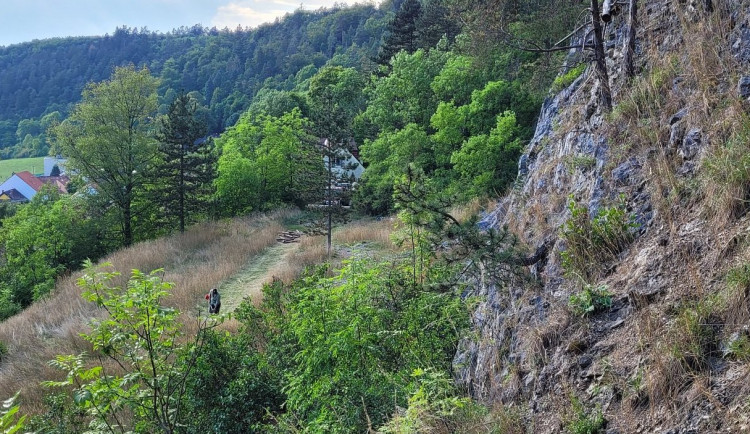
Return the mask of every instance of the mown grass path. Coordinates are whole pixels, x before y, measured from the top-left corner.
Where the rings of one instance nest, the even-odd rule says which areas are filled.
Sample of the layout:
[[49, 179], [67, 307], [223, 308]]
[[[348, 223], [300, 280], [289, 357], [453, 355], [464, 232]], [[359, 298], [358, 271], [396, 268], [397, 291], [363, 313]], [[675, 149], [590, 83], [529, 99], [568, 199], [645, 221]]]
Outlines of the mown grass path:
[[225, 313], [234, 311], [246, 296], [257, 302], [262, 296], [262, 290], [263, 284], [271, 282], [276, 269], [283, 264], [289, 254], [299, 247], [298, 242], [289, 244], [278, 244], [266, 249], [249, 261], [244, 269], [230, 278], [222, 282], [218, 288], [221, 295], [222, 307], [220, 312]]

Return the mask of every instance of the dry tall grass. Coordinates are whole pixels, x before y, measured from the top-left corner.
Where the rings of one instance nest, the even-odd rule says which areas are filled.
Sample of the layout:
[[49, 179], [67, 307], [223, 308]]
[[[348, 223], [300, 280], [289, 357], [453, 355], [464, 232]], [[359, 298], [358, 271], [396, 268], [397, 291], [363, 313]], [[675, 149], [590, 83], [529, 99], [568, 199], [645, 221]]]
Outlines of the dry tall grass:
[[[379, 250], [392, 251], [397, 248], [392, 242], [390, 237], [393, 230], [394, 222], [388, 218], [378, 221], [356, 221], [335, 229], [332, 235], [332, 240], [336, 253], [330, 262], [332, 270], [340, 268], [340, 262], [346, 255], [347, 246], [362, 243], [371, 243], [372, 249]], [[278, 265], [272, 272], [273, 276], [287, 283], [299, 277], [306, 268], [312, 266], [326, 262], [327, 258], [326, 236], [306, 236], [301, 239], [298, 249], [287, 255], [286, 260]]]
[[[276, 234], [283, 229], [279, 222], [290, 210], [279, 213], [197, 225], [183, 234], [141, 243], [114, 253], [102, 261], [112, 263], [114, 268], [124, 274], [116, 284], [123, 284], [133, 268], [148, 272], [162, 267], [165, 271], [163, 279], [176, 283], [173, 292], [166, 302], [189, 315], [203, 302], [203, 296], [210, 288], [239, 271], [251, 257], [274, 243]], [[20, 390], [23, 412], [38, 413], [44, 410], [43, 399], [50, 391], [41, 387], [40, 382], [62, 377], [60, 372], [48, 366], [47, 362], [59, 354], [75, 354], [92, 349], [78, 334], [86, 331], [89, 320], [103, 313], [96, 306], [83, 300], [75, 281], [79, 273], [59, 279], [53, 294], [48, 298], [36, 303], [21, 313], [0, 324], [0, 341], [7, 345], [9, 351], [0, 364], [0, 397], [9, 397]], [[185, 316], [185, 333], [189, 336], [197, 324]]]

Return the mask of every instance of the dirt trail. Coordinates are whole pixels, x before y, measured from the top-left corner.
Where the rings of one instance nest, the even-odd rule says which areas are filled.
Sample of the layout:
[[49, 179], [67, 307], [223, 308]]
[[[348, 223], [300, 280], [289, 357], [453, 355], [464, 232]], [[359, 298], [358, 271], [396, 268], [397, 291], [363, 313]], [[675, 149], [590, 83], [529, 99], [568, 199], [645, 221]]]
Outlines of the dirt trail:
[[233, 312], [246, 296], [255, 299], [261, 295], [263, 284], [271, 281], [277, 268], [285, 262], [287, 256], [299, 247], [298, 242], [289, 244], [278, 244], [266, 249], [260, 254], [252, 258], [242, 271], [221, 283], [219, 288], [222, 304], [221, 313]]

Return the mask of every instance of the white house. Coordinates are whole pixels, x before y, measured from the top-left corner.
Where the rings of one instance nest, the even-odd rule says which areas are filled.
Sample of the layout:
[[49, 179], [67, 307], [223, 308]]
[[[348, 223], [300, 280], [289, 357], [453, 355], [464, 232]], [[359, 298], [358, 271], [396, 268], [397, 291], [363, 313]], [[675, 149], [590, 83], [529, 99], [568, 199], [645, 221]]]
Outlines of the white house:
[[44, 169], [43, 176], [50, 176], [55, 165], [57, 165], [60, 171], [60, 174], [66, 174], [66, 164], [67, 160], [58, 155], [54, 157], [49, 156], [44, 158]]
[[[366, 170], [357, 157], [348, 150], [342, 148], [335, 150], [336, 156], [333, 162], [332, 169], [337, 178], [353, 178], [354, 181], [358, 181], [364, 172]], [[330, 145], [328, 139], [323, 139], [321, 142], [321, 146], [328, 148]], [[323, 157], [325, 167], [328, 167], [328, 156]]]
[[36, 177], [28, 171], [22, 171], [24, 172], [14, 173], [5, 181], [0, 186], [0, 195], [1, 193], [15, 189], [19, 193], [29, 200], [31, 200], [42, 187], [44, 184], [40, 179]]

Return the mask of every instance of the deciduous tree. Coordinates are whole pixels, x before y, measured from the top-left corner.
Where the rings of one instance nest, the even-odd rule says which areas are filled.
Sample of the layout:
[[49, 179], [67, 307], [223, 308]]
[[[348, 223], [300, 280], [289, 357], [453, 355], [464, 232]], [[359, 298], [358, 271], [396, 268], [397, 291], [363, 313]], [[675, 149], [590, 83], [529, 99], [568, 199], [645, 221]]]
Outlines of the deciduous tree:
[[87, 179], [101, 196], [110, 201], [117, 211], [122, 243], [127, 246], [133, 243], [134, 198], [142, 192], [147, 179], [145, 173], [148, 166], [154, 160], [156, 153], [153, 116], [156, 112], [158, 80], [145, 68], [139, 70], [132, 66], [116, 68], [110, 79], [102, 82], [88, 84], [82, 95], [82, 101], [74, 107], [73, 112], [67, 120], [51, 130], [55, 143], [68, 159], [69, 169], [76, 171]]

